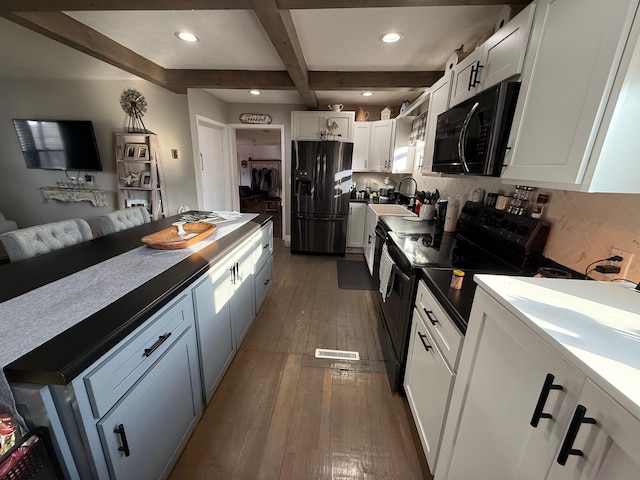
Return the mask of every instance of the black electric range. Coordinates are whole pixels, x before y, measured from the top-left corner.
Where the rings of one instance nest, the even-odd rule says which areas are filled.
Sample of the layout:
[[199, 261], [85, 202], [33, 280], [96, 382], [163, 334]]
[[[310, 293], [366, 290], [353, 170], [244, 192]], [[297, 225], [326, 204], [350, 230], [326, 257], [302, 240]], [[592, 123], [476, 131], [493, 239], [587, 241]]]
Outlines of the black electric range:
[[[476, 285], [472, 277], [477, 273], [520, 275], [532, 276], [542, 266], [563, 268], [558, 264], [542, 257], [542, 252], [551, 226], [546, 222], [497, 210], [479, 203], [467, 202], [460, 213], [456, 231], [452, 233], [445, 232], [432, 222], [420, 221], [413, 217], [381, 216], [376, 229], [376, 256], [383, 258], [383, 247], [393, 264], [392, 271], [393, 280], [388, 282], [388, 292], [378, 294], [379, 330], [387, 371], [392, 389], [401, 391], [408, 344], [412, 312], [418, 281], [422, 279], [462, 332], [466, 331]], [[450, 289], [452, 270], [463, 270], [465, 274], [462, 290]], [[576, 276], [578, 272], [563, 271], [570, 276]]]

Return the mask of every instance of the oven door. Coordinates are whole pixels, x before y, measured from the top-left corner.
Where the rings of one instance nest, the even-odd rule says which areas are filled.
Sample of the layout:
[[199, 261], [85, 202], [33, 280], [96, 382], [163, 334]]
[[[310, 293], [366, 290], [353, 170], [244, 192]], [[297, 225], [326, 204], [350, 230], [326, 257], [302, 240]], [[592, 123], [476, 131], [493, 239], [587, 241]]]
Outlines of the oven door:
[[393, 284], [386, 300], [381, 303], [387, 330], [397, 359], [403, 363], [405, 359], [406, 353], [407, 336], [409, 329], [409, 320], [415, 284], [415, 276], [408, 275], [394, 264], [392, 273], [393, 277]]

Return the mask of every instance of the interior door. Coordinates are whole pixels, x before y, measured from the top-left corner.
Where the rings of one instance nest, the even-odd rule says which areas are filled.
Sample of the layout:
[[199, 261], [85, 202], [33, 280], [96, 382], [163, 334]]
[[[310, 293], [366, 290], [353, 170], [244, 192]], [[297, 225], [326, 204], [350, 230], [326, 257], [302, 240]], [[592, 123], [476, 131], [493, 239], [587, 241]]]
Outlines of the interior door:
[[226, 126], [217, 122], [209, 121], [199, 118], [197, 128], [199, 152], [198, 165], [196, 171], [200, 173], [201, 180], [199, 201], [203, 210], [233, 210], [231, 191], [232, 180], [224, 146], [223, 136]]

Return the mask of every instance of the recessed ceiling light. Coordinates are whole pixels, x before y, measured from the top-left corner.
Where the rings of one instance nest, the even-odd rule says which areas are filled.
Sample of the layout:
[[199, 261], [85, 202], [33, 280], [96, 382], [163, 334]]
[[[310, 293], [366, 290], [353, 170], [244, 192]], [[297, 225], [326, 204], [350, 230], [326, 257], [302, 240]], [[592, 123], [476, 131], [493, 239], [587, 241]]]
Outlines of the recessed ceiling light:
[[391, 32], [385, 34], [378, 38], [383, 42], [386, 43], [393, 43], [398, 41], [402, 39], [404, 34], [395, 32]]
[[195, 35], [191, 33], [187, 32], [176, 32], [175, 35], [180, 39], [186, 42], [190, 42], [190, 43], [199, 41], [199, 38]]
[[258, 90], [257, 90], [253, 89], [255, 90], [250, 90], [249, 93], [253, 95], [257, 95], [256, 96], [261, 94], [262, 93]]
[[375, 95], [374, 94], [374, 93], [370, 91], [365, 91], [361, 93], [361, 96], [368, 97]]

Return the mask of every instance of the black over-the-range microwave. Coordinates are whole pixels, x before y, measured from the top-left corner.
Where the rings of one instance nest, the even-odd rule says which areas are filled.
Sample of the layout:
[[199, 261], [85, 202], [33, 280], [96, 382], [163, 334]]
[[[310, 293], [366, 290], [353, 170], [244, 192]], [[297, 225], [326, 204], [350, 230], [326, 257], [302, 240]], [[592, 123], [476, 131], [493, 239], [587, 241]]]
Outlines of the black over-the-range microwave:
[[455, 106], [438, 116], [435, 138], [432, 171], [440, 173], [500, 176], [520, 86], [520, 82], [502, 82]]

